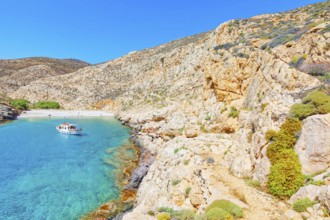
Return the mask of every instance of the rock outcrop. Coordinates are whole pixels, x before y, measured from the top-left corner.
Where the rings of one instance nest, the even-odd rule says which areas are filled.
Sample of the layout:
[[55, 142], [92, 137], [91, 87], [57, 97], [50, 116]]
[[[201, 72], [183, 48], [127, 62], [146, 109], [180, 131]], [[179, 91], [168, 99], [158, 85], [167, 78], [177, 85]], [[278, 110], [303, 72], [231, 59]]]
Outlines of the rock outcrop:
[[4, 103], [0, 103], [0, 123], [5, 120], [12, 120], [16, 118], [18, 114], [17, 110], [13, 107]]
[[299, 159], [302, 165], [302, 171], [304, 174], [311, 175], [325, 170], [329, 168], [330, 160], [330, 113], [325, 115], [316, 115], [309, 117], [303, 121], [303, 126], [301, 134], [297, 143], [295, 146], [295, 149], [299, 156]]
[[306, 212], [302, 213], [302, 216], [299, 216], [300, 218], [303, 217], [302, 219], [330, 219], [330, 217], [324, 215], [324, 208], [322, 211], [322, 206], [329, 210], [330, 208], [330, 185], [324, 186], [307, 185], [299, 189], [297, 193], [290, 198], [289, 202], [292, 204], [300, 199], [308, 198], [312, 201], [315, 201], [317, 204], [312, 207], [308, 208]]

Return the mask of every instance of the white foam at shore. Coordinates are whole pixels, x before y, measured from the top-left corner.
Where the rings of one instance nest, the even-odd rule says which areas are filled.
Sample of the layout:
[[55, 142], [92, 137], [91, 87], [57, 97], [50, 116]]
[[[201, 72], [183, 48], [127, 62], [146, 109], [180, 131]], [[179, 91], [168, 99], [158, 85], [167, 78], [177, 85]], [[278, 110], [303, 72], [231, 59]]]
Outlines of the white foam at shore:
[[28, 110], [30, 111], [25, 111], [21, 113], [18, 117], [19, 118], [23, 118], [42, 117], [78, 117], [82, 116], [87, 117], [109, 117], [114, 116], [114, 114], [110, 112], [93, 110]]

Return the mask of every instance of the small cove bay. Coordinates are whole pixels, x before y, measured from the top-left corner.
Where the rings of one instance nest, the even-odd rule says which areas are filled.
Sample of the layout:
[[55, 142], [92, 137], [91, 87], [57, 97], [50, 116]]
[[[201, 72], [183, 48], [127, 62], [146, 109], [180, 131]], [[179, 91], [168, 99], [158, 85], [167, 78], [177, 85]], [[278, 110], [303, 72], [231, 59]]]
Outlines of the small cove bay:
[[[0, 219], [78, 219], [107, 201], [118, 198], [120, 192], [116, 182], [115, 167], [106, 162], [111, 161], [116, 162], [117, 158], [109, 152], [113, 152], [128, 141], [129, 135], [129, 129], [123, 126], [115, 119], [111, 117], [97, 118], [32, 118], [20, 119], [8, 124], [0, 125]], [[61, 134], [56, 131], [55, 127], [65, 121], [80, 124], [83, 128], [83, 135], [79, 136]]]

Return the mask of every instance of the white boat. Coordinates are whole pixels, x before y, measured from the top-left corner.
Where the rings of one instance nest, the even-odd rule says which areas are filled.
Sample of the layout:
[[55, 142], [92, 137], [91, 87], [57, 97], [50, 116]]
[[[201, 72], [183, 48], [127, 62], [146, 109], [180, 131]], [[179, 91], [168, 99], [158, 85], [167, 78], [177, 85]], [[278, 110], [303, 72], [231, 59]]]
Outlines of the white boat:
[[82, 128], [77, 125], [68, 123], [64, 123], [57, 126], [56, 125], [56, 129], [61, 133], [65, 134], [80, 135], [82, 132]]

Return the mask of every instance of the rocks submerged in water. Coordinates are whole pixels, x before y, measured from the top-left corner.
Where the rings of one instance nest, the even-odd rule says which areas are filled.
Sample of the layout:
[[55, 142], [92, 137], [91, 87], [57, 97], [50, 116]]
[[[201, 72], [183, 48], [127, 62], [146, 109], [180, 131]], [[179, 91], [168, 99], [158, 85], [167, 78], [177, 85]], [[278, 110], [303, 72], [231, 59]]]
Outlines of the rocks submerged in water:
[[[137, 190], [144, 177], [147, 175], [149, 168], [155, 159], [155, 155], [142, 146], [138, 143], [138, 139], [133, 130], [131, 138], [135, 144], [136, 151], [136, 155], [139, 159], [138, 165], [132, 173], [131, 168], [124, 168], [123, 172], [130, 177], [129, 183], [121, 189], [121, 197], [117, 200], [114, 200], [104, 204], [97, 209], [97, 210], [90, 213], [83, 217], [82, 219], [86, 220], [99, 218], [102, 219], [120, 220], [126, 213], [133, 209], [133, 204], [136, 200]], [[110, 151], [109, 153], [114, 153]]]
[[151, 154], [150, 151], [149, 151], [144, 148], [141, 149], [141, 153], [140, 160], [138, 166], [133, 172], [131, 179], [128, 185], [123, 188], [126, 189], [137, 189], [145, 176], [147, 175], [149, 168], [153, 162], [155, 158], [155, 155]]
[[126, 186], [125, 185], [125, 189], [138, 188], [138, 187], [142, 181], [143, 177], [147, 174], [149, 167], [150, 166], [146, 164], [142, 164], [144, 165], [141, 165], [137, 168], [135, 170], [132, 175], [130, 183]]

